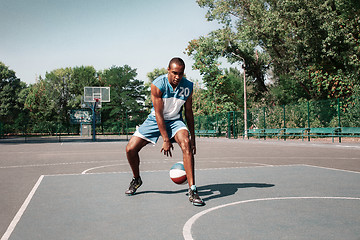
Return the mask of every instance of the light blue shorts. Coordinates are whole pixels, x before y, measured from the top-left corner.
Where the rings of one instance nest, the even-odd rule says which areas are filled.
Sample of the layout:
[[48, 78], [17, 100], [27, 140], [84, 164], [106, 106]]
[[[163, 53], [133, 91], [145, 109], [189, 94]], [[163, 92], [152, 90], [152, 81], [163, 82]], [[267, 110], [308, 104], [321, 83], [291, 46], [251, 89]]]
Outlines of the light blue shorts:
[[[158, 141], [158, 139], [161, 135], [157, 124], [155, 116], [151, 115], [149, 115], [142, 125], [138, 128], [134, 134], [134, 135], [154, 144]], [[179, 119], [175, 120], [165, 120], [165, 122], [167, 133], [169, 137], [172, 141], [174, 141], [173, 137], [174, 138], [177, 132], [183, 129], [188, 130], [188, 129], [182, 119]]]

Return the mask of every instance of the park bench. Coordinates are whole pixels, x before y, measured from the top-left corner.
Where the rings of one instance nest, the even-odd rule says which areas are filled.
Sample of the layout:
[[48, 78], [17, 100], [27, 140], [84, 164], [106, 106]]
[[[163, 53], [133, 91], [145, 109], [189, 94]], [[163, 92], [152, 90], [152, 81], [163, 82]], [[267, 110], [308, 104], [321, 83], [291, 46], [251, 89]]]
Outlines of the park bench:
[[211, 137], [209, 136], [215, 137], [217, 133], [216, 134], [216, 130], [195, 130], [195, 135], [200, 136], [198, 137], [202, 136]]
[[[256, 137], [260, 139], [262, 137], [264, 137], [264, 129], [247, 129], [247, 138], [249, 139], [251, 137]], [[243, 137], [244, 139], [245, 134]]]
[[264, 135], [267, 137], [273, 137], [273, 136], [277, 137], [278, 140], [281, 136], [281, 133], [285, 130], [282, 128], [278, 128], [280, 129], [265, 129], [264, 131]]
[[284, 131], [284, 135], [283, 133], [284, 139], [285, 140], [287, 139], [285, 138], [292, 136], [297, 137], [301, 137], [302, 139], [303, 140], [305, 133], [307, 130], [307, 128], [285, 128]]
[[360, 137], [360, 127], [341, 127], [337, 133], [337, 136], [339, 136], [339, 142], [341, 142], [341, 137]]
[[332, 142], [334, 142], [334, 138], [338, 136], [337, 133], [340, 129], [339, 127], [326, 127], [322, 128], [310, 128], [307, 136], [309, 137], [309, 141], [311, 137], [332, 137]]

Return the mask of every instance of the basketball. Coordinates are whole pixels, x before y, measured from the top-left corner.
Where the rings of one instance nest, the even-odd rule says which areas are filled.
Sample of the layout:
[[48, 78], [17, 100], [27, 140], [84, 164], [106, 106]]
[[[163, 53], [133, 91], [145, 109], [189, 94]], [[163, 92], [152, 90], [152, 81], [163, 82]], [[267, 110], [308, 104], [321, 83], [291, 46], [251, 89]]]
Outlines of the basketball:
[[170, 172], [170, 177], [173, 182], [177, 184], [185, 184], [187, 183], [187, 179], [185, 170], [184, 166], [182, 162], [176, 162], [171, 168], [169, 174]]

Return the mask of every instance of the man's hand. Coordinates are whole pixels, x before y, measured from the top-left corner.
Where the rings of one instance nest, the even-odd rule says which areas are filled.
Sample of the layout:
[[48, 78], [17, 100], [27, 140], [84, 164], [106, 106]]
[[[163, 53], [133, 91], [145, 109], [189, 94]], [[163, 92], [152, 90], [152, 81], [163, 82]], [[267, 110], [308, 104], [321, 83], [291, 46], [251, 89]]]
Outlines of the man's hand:
[[172, 151], [174, 148], [171, 142], [170, 143], [170, 139], [169, 141], [164, 141], [162, 147], [161, 152], [165, 151], [164, 152], [164, 155], [172, 157], [171, 149]]

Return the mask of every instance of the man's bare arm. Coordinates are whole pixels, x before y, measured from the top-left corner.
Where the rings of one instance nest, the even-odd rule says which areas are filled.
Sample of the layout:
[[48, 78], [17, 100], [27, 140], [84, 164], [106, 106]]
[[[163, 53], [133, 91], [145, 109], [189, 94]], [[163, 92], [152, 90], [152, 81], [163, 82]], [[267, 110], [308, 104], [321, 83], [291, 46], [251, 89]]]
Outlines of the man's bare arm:
[[162, 98], [162, 93], [153, 83], [151, 86], [151, 97], [153, 104], [155, 112], [155, 115], [158, 126], [160, 132], [164, 142], [162, 147], [161, 152], [164, 151], [164, 155], [168, 155], [172, 156], [171, 149], [173, 149], [172, 143], [170, 141], [168, 134], [167, 134], [165, 122], [163, 113], [164, 107], [163, 101]]

